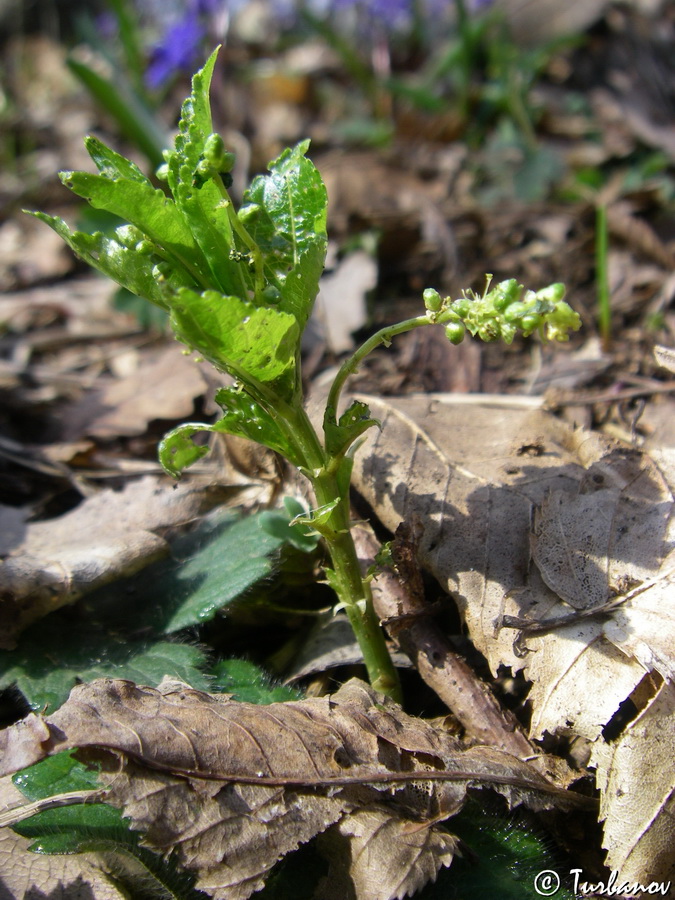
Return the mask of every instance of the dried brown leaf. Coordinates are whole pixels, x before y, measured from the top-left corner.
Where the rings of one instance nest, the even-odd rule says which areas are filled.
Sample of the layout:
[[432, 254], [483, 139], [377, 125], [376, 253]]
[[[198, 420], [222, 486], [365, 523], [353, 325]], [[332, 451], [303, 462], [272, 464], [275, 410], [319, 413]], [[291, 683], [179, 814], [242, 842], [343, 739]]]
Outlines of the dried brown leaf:
[[134, 370], [115, 380], [100, 380], [101, 387], [85, 396], [79, 403], [68, 410], [65, 438], [75, 439], [83, 434], [106, 439], [122, 436], [133, 436], [146, 433], [150, 421], [161, 419], [180, 421], [193, 415], [195, 399], [204, 394], [208, 387], [206, 374], [194, 360], [186, 356], [177, 344], [171, 344], [158, 354], [142, 354]]
[[319, 845], [330, 861], [329, 874], [318, 887], [317, 894], [324, 900], [346, 900], [356, 897], [360, 900], [387, 900], [409, 896], [429, 882], [435, 880], [440, 869], [449, 866], [458, 852], [459, 840], [447, 831], [393, 816], [390, 810], [373, 807], [356, 811], [333, 826], [322, 837]]
[[[597, 779], [602, 788], [601, 820], [605, 820], [605, 844], [608, 850], [606, 863], [609, 868], [619, 870], [624, 881], [648, 881], [675, 882], [675, 856], [673, 852], [673, 819], [675, 815], [675, 780], [673, 776], [673, 747], [675, 743], [675, 685], [671, 682], [664, 682], [639, 715], [627, 728], [617, 741], [610, 743], [599, 742], [595, 747], [592, 762], [597, 765]], [[639, 792], [639, 802], [636, 801], [636, 784]]]
[[87, 499], [74, 510], [57, 518], [28, 525], [23, 543], [2, 562], [2, 587], [0, 595], [0, 647], [10, 650], [21, 631], [33, 622], [90, 591], [123, 575], [132, 574], [168, 552], [168, 544], [161, 535], [163, 529], [190, 521], [225, 501], [229, 492], [225, 486], [195, 482], [175, 485], [167, 478], [147, 477], [128, 485], [123, 491], [105, 490]]
[[[74, 688], [68, 701], [50, 717], [31, 716], [0, 733], [3, 773], [9, 773], [62, 750], [77, 747], [85, 759], [100, 759], [108, 775], [107, 801], [121, 808], [133, 827], [144, 831], [146, 844], [165, 853], [176, 848], [179, 860], [198, 874], [197, 886], [217, 898], [244, 900], [263, 885], [266, 874], [283, 855], [340, 821], [342, 836], [354, 840], [350, 873], [358, 899], [403, 897], [448, 864], [456, 843], [443, 832], [436, 833], [435, 821], [449, 817], [462, 807], [468, 786], [490, 786], [504, 795], [511, 806], [523, 801], [536, 808], [574, 799], [539, 776], [529, 765], [501, 751], [479, 746], [462, 751], [453, 738], [406, 714], [395, 704], [354, 679], [330, 697], [259, 706], [201, 692], [172, 681], [154, 689], [119, 680], [104, 679]], [[383, 835], [398, 835], [402, 853], [390, 855], [387, 888], [376, 894], [365, 861], [383, 856]], [[373, 808], [376, 816], [348, 823], [350, 816]]]
[[[528, 698], [532, 707], [530, 734], [533, 740], [549, 734], [581, 735], [598, 748], [605, 744], [604, 730], [639, 689], [648, 670], [670, 680], [675, 670], [672, 558], [664, 558], [672, 540], [672, 487], [650, 457], [580, 429], [575, 432], [548, 416], [478, 402], [471, 410], [429, 397], [384, 401], [364, 397], [384, 428], [371, 436], [354, 463], [355, 483], [386, 527], [394, 531], [401, 520], [424, 522], [419, 561], [453, 594], [473, 641], [496, 672], [501, 665], [522, 671], [533, 684]], [[603, 793], [616, 777], [629, 804], [649, 821], [649, 805], [641, 793], [640, 779], [622, 778], [618, 756], [607, 760], [607, 777], [598, 780]], [[669, 789], [675, 781], [672, 753], [665, 760], [653, 730], [642, 742], [642, 766], [654, 766]], [[606, 846], [615, 845], [613, 862], [623, 873], [622, 846], [612, 837], [620, 827], [621, 810], [604, 793]], [[651, 823], [656, 835], [675, 840], [673, 821], [665, 806]], [[572, 605], [581, 611], [602, 606], [608, 599], [615, 604], [604, 617], [569, 620]], [[529, 633], [501, 627], [507, 617], [536, 626]], [[675, 710], [661, 707], [665, 734], [674, 726]], [[647, 849], [640, 857], [647, 882], [653, 878]], [[538, 509], [533, 559], [530, 555], [531, 522]], [[556, 623], [546, 631], [535, 630], [537, 623]], [[656, 852], [648, 839], [641, 845]]]

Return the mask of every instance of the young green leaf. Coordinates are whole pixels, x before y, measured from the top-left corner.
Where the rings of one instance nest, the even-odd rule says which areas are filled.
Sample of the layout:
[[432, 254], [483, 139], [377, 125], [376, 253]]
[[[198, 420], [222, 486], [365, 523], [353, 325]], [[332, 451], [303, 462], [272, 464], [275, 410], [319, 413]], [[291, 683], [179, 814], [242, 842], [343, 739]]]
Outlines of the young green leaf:
[[135, 181], [152, 186], [149, 180], [133, 162], [110, 148], [94, 136], [86, 136], [85, 141], [85, 147], [101, 175], [109, 179], [122, 179]]
[[324, 419], [324, 428], [326, 439], [326, 449], [331, 456], [337, 457], [343, 455], [355, 441], [368, 429], [373, 426], [380, 426], [378, 420], [371, 418], [368, 406], [360, 401], [354, 401], [335, 424], [335, 414], [333, 410], [327, 409]]
[[298, 351], [300, 336], [298, 324], [293, 316], [278, 309], [258, 308], [236, 296], [225, 296], [215, 291], [207, 291], [201, 294], [188, 289], [180, 289], [173, 301], [171, 308], [171, 322], [178, 338], [196, 350], [217, 368], [233, 375], [248, 387], [267, 386], [265, 394], [274, 406], [275, 395], [290, 402], [294, 397], [297, 389], [296, 355]]
[[212, 286], [218, 288], [224, 293], [238, 294], [245, 297], [254, 284], [246, 263], [239, 255], [247, 251], [234, 237], [230, 220], [229, 199], [212, 178], [198, 178], [198, 167], [203, 160], [207, 144], [212, 132], [212, 122], [209, 98], [209, 91], [218, 49], [210, 57], [204, 67], [193, 76], [191, 93], [184, 103], [174, 150], [166, 153], [168, 183], [177, 207], [208, 262]]
[[[133, 248], [129, 248], [115, 240], [99, 232], [92, 234], [71, 230], [63, 219], [38, 212], [30, 213], [48, 225], [69, 245], [76, 255], [93, 267], [133, 293], [167, 310], [169, 305], [162, 284], [153, 274], [153, 263], [148, 257], [140, 254]], [[184, 276], [181, 270], [177, 270]]]
[[253, 240], [258, 244], [263, 252], [267, 279], [280, 291], [279, 306], [296, 317], [302, 330], [309, 316], [318, 290], [318, 281], [323, 269], [326, 249], [326, 218], [327, 196], [325, 187], [318, 171], [306, 157], [309, 141], [304, 141], [292, 149], [287, 149], [269, 165], [270, 174], [256, 177], [244, 197], [244, 204], [239, 214]]
[[62, 172], [60, 176], [63, 183], [79, 196], [85, 198], [94, 208], [106, 210], [133, 224], [163, 249], [176, 266], [180, 266], [191, 275], [195, 283], [206, 285], [208, 268], [191, 232], [172, 200], [149, 183], [117, 176], [111, 177], [81, 172]]
[[298, 466], [307, 465], [298, 448], [294, 446], [275, 420], [266, 410], [245, 392], [234, 388], [223, 388], [218, 391], [215, 399], [225, 413], [218, 421], [212, 424], [186, 423], [174, 429], [164, 437], [159, 446], [159, 459], [166, 471], [174, 477], [180, 475], [182, 471], [204, 456], [209, 450], [208, 446], [193, 443], [192, 437], [199, 432], [211, 432], [229, 434], [255, 441], [273, 450]]

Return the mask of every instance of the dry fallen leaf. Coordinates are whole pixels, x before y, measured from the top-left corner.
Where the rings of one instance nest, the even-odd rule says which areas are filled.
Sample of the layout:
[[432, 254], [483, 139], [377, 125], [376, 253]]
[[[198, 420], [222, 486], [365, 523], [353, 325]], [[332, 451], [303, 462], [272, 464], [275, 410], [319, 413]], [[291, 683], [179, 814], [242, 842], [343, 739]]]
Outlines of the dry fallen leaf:
[[175, 486], [168, 477], [158, 478], [149, 476], [129, 484], [121, 491], [105, 490], [88, 498], [72, 511], [60, 517], [27, 525], [23, 542], [0, 563], [2, 586], [0, 593], [0, 648], [11, 649], [21, 631], [33, 622], [66, 604], [74, 602], [84, 594], [123, 575], [130, 575], [168, 553], [168, 544], [160, 533], [166, 528], [188, 522], [225, 501], [233, 489], [213, 483], [185, 482]]
[[[669, 679], [674, 672], [672, 559], [665, 558], [671, 539], [672, 492], [660, 471], [648, 456], [581, 430], [575, 431], [544, 413], [506, 407], [487, 398], [472, 406], [429, 396], [388, 401], [364, 397], [383, 429], [372, 433], [355, 459], [354, 484], [384, 524], [394, 532], [400, 521], [421, 518], [420, 561], [454, 597], [474, 643], [485, 656], [495, 674], [502, 665], [523, 673], [532, 684], [528, 699], [532, 708], [530, 737], [537, 740], [548, 733], [584, 737], [596, 754], [608, 743], [602, 732], [650, 676]], [[609, 757], [607, 776], [598, 780], [602, 791], [616, 779], [639, 816], [646, 801], [640, 784], [623, 771], [625, 755]], [[603, 792], [605, 846], [614, 846], [613, 863], [623, 871], [622, 846], [614, 837], [622, 822], [619, 808]], [[665, 761], [657, 742], [642, 740], [643, 764], [657, 766], [662, 785], [675, 783], [672, 753]], [[644, 852], [640, 858], [647, 881], [669, 878], [662, 868], [662, 858]], [[649, 827], [675, 841], [675, 827], [664, 805]], [[608, 602], [617, 604], [607, 617], [568, 619], [574, 608], [583, 612]], [[522, 627], [533, 624], [532, 633], [502, 626], [509, 618]], [[675, 710], [663, 708], [665, 730], [671, 729]], [[557, 627], [539, 632], [536, 623], [559, 621]], [[536, 514], [532, 556], [529, 543]]]
[[[32, 840], [20, 836], [8, 828], [1, 828], [0, 833], [0, 899], [7, 900], [44, 897], [50, 900], [123, 900], [127, 895], [119, 889], [101, 868], [100, 859], [94, 854], [83, 854], [75, 856], [49, 856], [28, 851]], [[26, 800], [8, 777], [0, 780], [0, 808], [5, 810]]]
[[672, 713], [675, 703], [675, 686], [667, 681], [661, 685], [638, 716], [618, 739], [612, 743], [597, 742], [591, 762], [597, 766], [597, 780], [602, 790], [600, 818], [605, 821], [605, 845], [608, 851], [606, 863], [609, 868], [619, 870], [625, 881], [644, 881], [645, 872], [654, 880], [675, 882], [675, 856], [673, 852], [673, 820], [675, 813], [675, 783], [672, 777], [675, 720]]
[[[263, 706], [238, 702], [170, 681], [155, 689], [119, 680], [104, 679], [74, 688], [68, 701], [49, 718], [32, 715], [0, 733], [1, 774], [10, 773], [67, 748], [78, 747], [82, 759], [100, 759], [107, 773], [106, 801], [120, 807], [149, 846], [164, 853], [175, 849], [182, 864], [198, 873], [197, 887], [217, 898], [244, 900], [263, 886], [266, 875], [280, 858], [315, 836], [337, 825], [327, 840], [343, 844], [342, 856], [359, 900], [390, 900], [404, 896], [451, 863], [458, 842], [435, 823], [451, 816], [463, 806], [468, 786], [490, 786], [505, 796], [510, 806], [523, 802], [540, 809], [557, 802], [570, 805], [576, 798], [548, 782], [527, 764], [508, 754], [484, 746], [462, 750], [454, 738], [411, 716], [361, 682], [352, 680], [332, 696]], [[393, 854], [386, 834], [394, 837], [402, 852]]]
[[193, 413], [195, 400], [208, 391], [207, 372], [191, 358], [185, 355], [178, 344], [174, 343], [161, 349], [159, 353], [146, 353], [140, 356], [134, 370], [124, 377], [113, 380], [100, 379], [101, 387], [87, 394], [68, 410], [65, 439], [78, 438], [84, 433], [89, 436], [107, 439], [123, 436], [133, 436], [145, 433], [151, 421], [161, 419], [176, 421], [189, 418]]

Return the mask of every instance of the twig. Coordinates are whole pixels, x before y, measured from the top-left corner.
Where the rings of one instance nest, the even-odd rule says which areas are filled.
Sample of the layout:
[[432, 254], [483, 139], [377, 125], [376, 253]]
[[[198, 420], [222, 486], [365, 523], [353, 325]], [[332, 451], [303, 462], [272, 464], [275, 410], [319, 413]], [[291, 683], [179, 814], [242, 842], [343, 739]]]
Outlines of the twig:
[[[542, 756], [539, 750], [532, 744], [511, 712], [502, 708], [487, 684], [481, 681], [464, 659], [456, 653], [420, 599], [416, 599], [391, 569], [383, 569], [373, 584], [373, 597], [375, 610], [403, 651], [409, 656], [422, 678], [451, 710], [469, 736], [482, 744], [498, 748], [522, 759], [530, 759]], [[378, 542], [370, 529], [361, 527], [353, 530], [360, 558], [372, 561], [379, 548]]]
[[105, 802], [106, 790], [92, 790], [90, 791], [75, 791], [41, 799], [28, 804], [17, 806], [0, 813], [0, 827], [12, 826], [39, 813], [52, 809], [56, 809], [74, 805], [88, 804]]

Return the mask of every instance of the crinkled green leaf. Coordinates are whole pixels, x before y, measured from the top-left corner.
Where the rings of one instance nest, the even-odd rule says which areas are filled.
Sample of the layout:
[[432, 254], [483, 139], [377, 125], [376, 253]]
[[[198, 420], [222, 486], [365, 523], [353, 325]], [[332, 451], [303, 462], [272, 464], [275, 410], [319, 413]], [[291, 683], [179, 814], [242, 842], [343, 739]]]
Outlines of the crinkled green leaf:
[[216, 431], [215, 426], [204, 423], [185, 423], [166, 434], [159, 444], [158, 451], [159, 460], [165, 471], [170, 475], [177, 478], [185, 470], [207, 454], [211, 448], [206, 444], [196, 444], [191, 438], [196, 434]]
[[146, 299], [166, 309], [168, 308], [167, 300], [161, 286], [152, 275], [153, 263], [150, 258], [124, 246], [115, 240], [99, 232], [92, 234], [71, 230], [63, 219], [35, 211], [32, 215], [49, 225], [69, 245], [76, 255], [93, 267], [133, 293]]
[[247, 385], [258, 383], [271, 387], [270, 400], [274, 394], [291, 401], [296, 389], [296, 358], [300, 336], [298, 324], [293, 316], [278, 309], [260, 308], [235, 296], [225, 296], [215, 291], [207, 291], [201, 294], [188, 289], [180, 289], [172, 303], [171, 320], [177, 336], [222, 371], [227, 371]]
[[340, 417], [337, 423], [331, 420], [335, 412], [327, 409], [324, 421], [324, 428], [326, 439], [326, 449], [331, 456], [338, 456], [345, 453], [356, 439], [372, 426], [380, 426], [378, 420], [372, 418], [368, 406], [360, 401], [354, 401]]
[[157, 685], [166, 674], [205, 690], [209, 685], [200, 672], [205, 660], [204, 652], [194, 646], [134, 638], [90, 622], [72, 622], [66, 614], [54, 613], [23, 633], [18, 648], [11, 651], [0, 651], [0, 687], [17, 686], [33, 709], [48, 708], [52, 710], [63, 704], [74, 684], [102, 677], [119, 677], [150, 685]]
[[302, 699], [302, 694], [294, 688], [281, 684], [275, 684], [268, 673], [251, 661], [242, 659], [219, 660], [214, 666], [210, 673], [213, 680], [210, 692], [229, 693], [236, 701], [263, 704]]
[[218, 390], [214, 399], [221, 408], [224, 414], [214, 425], [215, 430], [222, 433], [228, 433], [255, 441], [271, 449], [297, 465], [305, 465], [305, 460], [299, 455], [299, 451], [291, 442], [274, 417], [244, 392], [231, 387]]
[[253, 238], [263, 250], [266, 270], [270, 283], [277, 286], [281, 294], [280, 308], [293, 314], [303, 328], [311, 312], [325, 258], [326, 242], [326, 217], [327, 195], [321, 176], [311, 161], [304, 157], [310, 142], [304, 141], [292, 149], [287, 149], [269, 166], [270, 174], [256, 177], [245, 195], [240, 217]]
[[224, 388], [217, 392], [216, 401], [224, 410], [225, 415], [213, 424], [197, 423], [184, 423], [165, 435], [159, 445], [159, 458], [162, 465], [169, 474], [176, 477], [208, 453], [209, 447], [204, 444], [196, 444], [193, 440], [193, 435], [205, 432], [229, 434], [255, 441], [280, 454], [297, 465], [305, 464], [297, 448], [293, 446], [272, 416], [245, 392], [234, 388]]
[[85, 141], [85, 147], [101, 175], [110, 179], [123, 179], [135, 181], [152, 186], [150, 181], [132, 161], [110, 148], [94, 136], [86, 136]]
[[[243, 249], [233, 236], [227, 209], [223, 204], [223, 197], [217, 184], [211, 178], [200, 184], [195, 178], [195, 172], [202, 157], [206, 140], [212, 132], [212, 123], [209, 98], [209, 90], [217, 54], [216, 49], [202, 69], [193, 76], [191, 93], [184, 103], [174, 150], [167, 154], [169, 187], [179, 210], [207, 260], [212, 277], [212, 284], [224, 293], [234, 293], [245, 297], [252, 284], [247, 258], [237, 262], [236, 251]], [[231, 258], [230, 250], [235, 251], [235, 258]]]
[[60, 177], [64, 184], [79, 196], [84, 198], [94, 207], [114, 214], [136, 226], [154, 242], [164, 249], [168, 256], [187, 271], [197, 283], [206, 283], [207, 265], [191, 232], [172, 199], [161, 190], [153, 187], [150, 183], [119, 176], [111, 177], [83, 172], [62, 172]]

